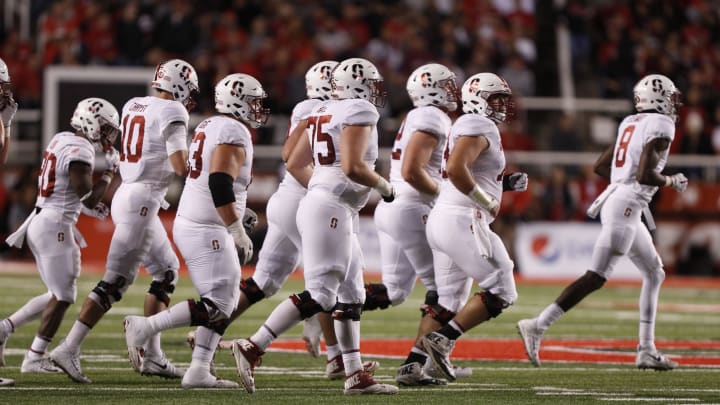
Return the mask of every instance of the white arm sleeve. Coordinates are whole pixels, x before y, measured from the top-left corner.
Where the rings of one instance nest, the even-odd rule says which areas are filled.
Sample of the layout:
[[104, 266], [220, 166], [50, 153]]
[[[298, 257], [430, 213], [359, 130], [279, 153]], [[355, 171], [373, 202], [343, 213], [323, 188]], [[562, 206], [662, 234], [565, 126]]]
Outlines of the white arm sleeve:
[[167, 154], [170, 155], [181, 150], [187, 150], [187, 128], [184, 122], [172, 122], [166, 126], [162, 136], [166, 139], [166, 146]]

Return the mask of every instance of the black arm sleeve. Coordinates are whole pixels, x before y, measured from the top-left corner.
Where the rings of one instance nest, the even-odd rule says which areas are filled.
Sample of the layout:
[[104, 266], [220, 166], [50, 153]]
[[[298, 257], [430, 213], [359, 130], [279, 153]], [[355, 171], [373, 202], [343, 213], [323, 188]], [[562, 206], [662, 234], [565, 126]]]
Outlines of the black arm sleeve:
[[233, 189], [233, 178], [226, 173], [220, 172], [215, 172], [210, 174], [208, 183], [215, 207], [219, 207], [236, 201]]

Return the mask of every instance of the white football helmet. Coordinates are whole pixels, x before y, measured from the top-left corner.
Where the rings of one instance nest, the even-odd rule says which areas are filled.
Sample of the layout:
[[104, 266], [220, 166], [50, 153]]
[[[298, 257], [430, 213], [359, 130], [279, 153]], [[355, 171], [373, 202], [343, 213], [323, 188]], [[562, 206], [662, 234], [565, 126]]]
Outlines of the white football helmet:
[[636, 84], [633, 90], [635, 107], [637, 111], [650, 111], [654, 110], [658, 112], [672, 117], [676, 119], [679, 106], [681, 106], [680, 99], [681, 94], [674, 84], [668, 77], [658, 74], [652, 74], [644, 77]]
[[418, 107], [431, 105], [444, 108], [448, 111], [456, 111], [458, 95], [454, 72], [445, 66], [437, 63], [431, 63], [419, 67], [409, 76], [406, 87], [415, 107]]
[[332, 97], [336, 99], [363, 99], [368, 101], [376, 106], [381, 108], [385, 105], [386, 97], [386, 93], [383, 87], [383, 78], [375, 66], [368, 60], [361, 58], [351, 58], [343, 61], [336, 66], [332, 73]]
[[188, 111], [192, 110], [196, 104], [196, 100], [199, 93], [198, 77], [194, 68], [188, 62], [178, 59], [173, 59], [157, 65], [154, 78], [151, 85], [154, 88], [165, 91], [173, 95], [174, 100], [181, 102]]
[[231, 74], [219, 81], [215, 88], [215, 107], [218, 112], [230, 115], [244, 122], [253, 128], [257, 128], [266, 123], [269, 117], [270, 109], [263, 107], [262, 102], [267, 96], [259, 81], [249, 75], [241, 73]]
[[305, 80], [307, 92], [307, 97], [310, 99], [317, 98], [322, 100], [326, 100], [330, 99], [332, 90], [331, 83], [331, 77], [333, 69], [339, 64], [335, 61], [323, 61], [315, 64], [308, 70], [305, 76]]
[[8, 68], [5, 62], [0, 58], [0, 109], [4, 109], [5, 105], [7, 104], [8, 100], [12, 98], [12, 92], [11, 81]]
[[472, 76], [466, 80], [462, 87], [462, 94], [463, 112], [483, 115], [497, 123], [506, 121], [512, 116], [514, 108], [511, 91], [506, 81], [497, 75], [492, 73], [479, 73]]
[[79, 102], [75, 110], [70, 123], [72, 127], [81, 132], [92, 142], [105, 147], [112, 146], [120, 131], [119, 126], [119, 114], [115, 107], [107, 100], [100, 98], [87, 98]]

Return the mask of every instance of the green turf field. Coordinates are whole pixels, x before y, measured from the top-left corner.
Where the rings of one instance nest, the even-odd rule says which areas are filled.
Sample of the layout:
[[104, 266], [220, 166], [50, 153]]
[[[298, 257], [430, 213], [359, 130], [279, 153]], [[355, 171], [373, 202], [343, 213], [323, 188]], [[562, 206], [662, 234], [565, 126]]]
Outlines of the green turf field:
[[[535, 369], [526, 361], [456, 361], [460, 365], [473, 367], [473, 376], [441, 388], [401, 388], [399, 395], [388, 397], [347, 397], [342, 394], [342, 382], [324, 380], [324, 358], [314, 359], [303, 353], [268, 353], [256, 374], [257, 393], [250, 395], [241, 390], [187, 390], [180, 388], [180, 382], [140, 376], [132, 371], [126, 356], [121, 320], [127, 314], [139, 314], [148, 279], [141, 277], [122, 301], [108, 313], [84, 343], [82, 361], [83, 371], [94, 382], [88, 386], [75, 384], [64, 375], [20, 375], [19, 368], [25, 350], [29, 345], [39, 323], [34, 322], [21, 328], [9, 339], [6, 351], [7, 366], [0, 369], [0, 376], [16, 379], [17, 387], [0, 389], [0, 403], [17, 404], [101, 404], [118, 403], [186, 404], [254, 403], [277, 404], [398, 403], [434, 404], [469, 403], [500, 404], [670, 403], [720, 403], [720, 368], [684, 366], [666, 373], [636, 370], [632, 364], [562, 363], [544, 363], [542, 368]], [[557, 323], [548, 333], [546, 339], [592, 339], [609, 338], [636, 339], [638, 286], [611, 286], [596, 293]], [[720, 290], [716, 288], [665, 288], [661, 294], [661, 306], [656, 333], [660, 349], [664, 340], [720, 341]], [[519, 286], [520, 301], [498, 318], [471, 331], [464, 338], [487, 337], [517, 339], [515, 321], [535, 314], [561, 291], [562, 285], [533, 285], [524, 283]], [[362, 336], [370, 338], [414, 336], [424, 289], [419, 286], [409, 301], [401, 307], [363, 314]], [[44, 291], [37, 275], [2, 275], [0, 279], [0, 317], [5, 317], [31, 297]], [[255, 306], [229, 328], [226, 337], [245, 337], [254, 332], [274, 306], [291, 292], [301, 289], [301, 281], [292, 281], [278, 295]], [[190, 327], [165, 332], [162, 346], [176, 364], [186, 367], [191, 355], [184, 338]], [[78, 286], [78, 303], [71, 307], [51, 349], [67, 332], [77, 315], [81, 302], [99, 279], [98, 275], [82, 276]], [[382, 357], [375, 379], [394, 384], [394, 375], [402, 359]], [[223, 350], [217, 357], [218, 372], [224, 378], [235, 379], [234, 363], [229, 352]], [[697, 355], [720, 358], [720, 349], [664, 350], [672, 356]], [[196, 297], [190, 282], [186, 277], [181, 279], [174, 295], [175, 300]], [[286, 335], [296, 339], [301, 330], [299, 325]]]

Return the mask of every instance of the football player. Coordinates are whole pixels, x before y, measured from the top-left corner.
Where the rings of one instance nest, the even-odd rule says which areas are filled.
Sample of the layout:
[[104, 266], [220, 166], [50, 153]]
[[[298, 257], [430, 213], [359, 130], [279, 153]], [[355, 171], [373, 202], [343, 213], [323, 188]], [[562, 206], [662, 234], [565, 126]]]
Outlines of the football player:
[[376, 124], [380, 115], [375, 107], [384, 105], [385, 95], [381, 87], [382, 77], [372, 63], [359, 57], [342, 61], [332, 72], [332, 100], [323, 102], [315, 107], [308, 118], [308, 130], [309, 142], [298, 142], [288, 161], [288, 169], [301, 184], [308, 183], [308, 193], [300, 202], [296, 218], [302, 243], [306, 290], [290, 297], [277, 306], [259, 330], [248, 339], [239, 339], [233, 342], [233, 352], [241, 381], [248, 392], [255, 392], [253, 372], [266, 348], [280, 335], [299, 322], [320, 312], [334, 310], [335, 328], [342, 353], [346, 378], [344, 386], [344, 394], [395, 394], [398, 387], [377, 383], [363, 367], [359, 349], [359, 321], [365, 294], [362, 278], [362, 257], [357, 236], [358, 212], [366, 203], [373, 187], [389, 202], [395, 195], [392, 185], [373, 171], [378, 149]]
[[541, 340], [546, 330], [563, 315], [590, 294], [601, 288], [612, 273], [619, 258], [626, 254], [640, 271], [642, 276], [639, 310], [639, 342], [636, 358], [636, 366], [641, 369], [672, 370], [679, 364], [659, 352], [655, 346], [654, 337], [657, 306], [660, 287], [665, 277], [662, 261], [654, 246], [649, 230], [641, 221], [641, 214], [645, 215], [648, 225], [655, 225], [647, 205], [660, 187], [671, 187], [681, 193], [687, 188], [687, 178], [681, 173], [670, 175], [661, 174], [666, 164], [670, 146], [674, 138], [680, 97], [680, 93], [669, 78], [658, 74], [652, 74], [642, 78], [634, 87], [634, 103], [637, 113], [627, 116], [619, 125], [615, 144], [609, 146], [601, 155], [595, 165], [595, 172], [599, 175], [610, 179], [611, 183], [589, 208], [588, 215], [595, 218], [600, 213], [602, 228], [594, 247], [591, 266], [584, 274], [566, 288], [554, 302], [541, 311], [536, 318], [519, 320], [517, 327], [524, 344], [527, 356], [533, 366], [540, 366], [539, 352]]
[[[11, 81], [8, 68], [4, 61], [0, 58], [0, 165], [4, 165], [7, 161], [10, 144], [10, 140], [11, 122], [17, 110], [18, 104], [13, 98]], [[2, 353], [0, 349], [0, 363], [2, 363]]]
[[[187, 141], [188, 113], [195, 105], [198, 89], [198, 80], [194, 68], [185, 61], [174, 59], [158, 65], [152, 83], [157, 92], [152, 96], [132, 98], [125, 103], [122, 113], [122, 132], [119, 168], [122, 181], [114, 195], [111, 210], [115, 227], [108, 254], [105, 273], [102, 279], [86, 298], [78, 318], [63, 343], [51, 352], [50, 356], [75, 382], [90, 383], [89, 379], [83, 375], [78, 357], [82, 343], [91, 330], [115, 302], [119, 301], [136, 278], [141, 263], [153, 278], [145, 299], [144, 309], [145, 315], [152, 315], [167, 308], [176, 283], [179, 263], [158, 215], [159, 209], [167, 204], [164, 198], [173, 175], [182, 176], [187, 175]], [[170, 363], [160, 347], [160, 334], [149, 339], [145, 348], [145, 360], [138, 372], [144, 375], [157, 375], [167, 378], [181, 378], [184, 372]]]
[[[453, 124], [449, 135], [446, 169], [449, 181], [443, 183], [437, 201], [428, 218], [427, 235], [433, 255], [438, 294], [437, 318], [443, 325], [439, 330], [426, 334], [420, 341], [436, 367], [451, 382], [457, 378], [448, 357], [456, 340], [466, 331], [481, 323], [498, 316], [507, 307], [515, 302], [517, 295], [513, 274], [513, 264], [501, 239], [489, 227], [497, 215], [503, 190], [524, 191], [527, 187], [527, 175], [519, 173], [504, 176], [506, 162], [497, 124], [505, 121], [512, 113], [511, 91], [505, 80], [492, 73], [479, 73], [470, 77], [462, 86], [463, 115]], [[477, 281], [482, 291], [475, 294], [464, 306], [471, 286], [470, 280]]]
[[239, 255], [243, 264], [249, 262], [253, 254], [253, 244], [244, 229], [242, 220], [247, 198], [247, 189], [251, 180], [253, 148], [249, 127], [258, 128], [267, 121], [270, 112], [261, 104], [267, 96], [258, 80], [247, 74], [231, 74], [218, 82], [215, 88], [215, 107], [219, 114], [205, 120], [197, 126], [191, 145], [188, 177], [180, 202], [173, 230], [174, 239], [188, 267], [192, 281], [201, 299], [178, 303], [168, 310], [148, 318], [133, 316], [125, 318], [126, 338], [130, 360], [134, 367], [142, 370], [142, 363], [148, 361], [144, 352], [147, 340], [163, 330], [185, 326], [197, 326], [191, 365], [181, 381], [184, 388], [230, 388], [239, 386], [235, 382], [219, 379], [210, 373], [210, 364], [215, 350], [230, 321], [230, 316], [238, 305], [241, 274]]
[[[33, 212], [18, 230], [6, 239], [10, 246], [21, 247], [25, 238], [35, 258], [42, 280], [49, 292], [31, 299], [20, 309], [0, 323], [0, 345], [4, 346], [9, 335], [23, 324], [41, 316], [41, 321], [38, 331], [22, 363], [21, 373], [53, 373], [60, 372], [45, 355], [46, 350], [58, 330], [67, 309], [75, 301], [77, 293], [77, 279], [80, 273], [80, 248], [87, 246], [75, 227], [80, 211], [103, 218], [107, 215], [107, 208], [100, 202], [115, 172], [118, 152], [111, 146], [119, 133], [119, 114], [111, 102], [98, 98], [87, 98], [78, 103], [70, 123], [76, 132], [60, 132], [53, 137], [45, 151], [38, 180], [38, 196]], [[93, 168], [95, 161], [96, 150], [105, 150], [110, 168], [93, 184]]]
[[374, 217], [379, 237], [382, 268], [382, 284], [366, 284], [366, 299], [363, 310], [384, 309], [391, 305], [396, 306], [405, 301], [419, 278], [427, 290], [425, 302], [421, 309], [424, 315], [431, 314], [435, 316], [423, 316], [415, 345], [398, 371], [396, 379], [400, 385], [443, 385], [445, 381], [428, 376], [422, 369], [427, 357], [420, 343], [420, 338], [440, 326], [435, 317], [439, 315], [432, 309], [438, 304], [437, 289], [434, 276], [432, 252], [427, 242], [425, 223], [440, 189], [443, 151], [452, 122], [447, 113], [457, 109], [457, 90], [454, 73], [444, 65], [433, 63], [418, 67], [409, 77], [406, 88], [415, 108], [409, 111], [399, 130], [392, 148], [390, 180], [399, 195], [393, 203], [380, 202], [376, 208]]
[[[253, 276], [241, 281], [240, 286], [241, 291], [237, 309], [231, 316], [230, 322], [239, 316], [248, 308], [260, 300], [274, 295], [285, 282], [298, 263], [300, 250], [300, 239], [295, 218], [299, 202], [306, 193], [307, 178], [302, 185], [291, 173], [287, 172], [277, 191], [269, 200], [267, 208], [268, 229]], [[288, 134], [282, 153], [283, 160], [287, 161], [290, 153], [299, 140], [304, 139], [308, 122], [307, 120], [312, 108], [322, 101], [330, 99], [331, 87], [330, 79], [332, 71], [338, 63], [334, 61], [321, 61], [310, 67], [305, 76], [307, 99], [298, 103], [292, 112]], [[319, 356], [321, 332], [325, 332], [328, 361], [326, 367], [326, 376], [331, 379], [339, 379], [345, 376], [342, 360], [333, 327], [333, 321], [328, 314], [322, 312], [304, 321], [303, 338], [309, 353], [315, 357]], [[232, 349], [232, 341], [220, 341], [219, 348]], [[195, 335], [192, 331], [187, 338], [192, 348], [195, 344]], [[368, 369], [374, 369], [378, 366], [377, 362], [367, 362], [363, 365]]]

